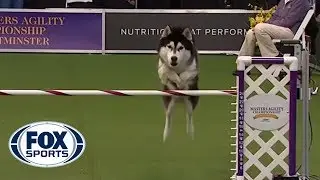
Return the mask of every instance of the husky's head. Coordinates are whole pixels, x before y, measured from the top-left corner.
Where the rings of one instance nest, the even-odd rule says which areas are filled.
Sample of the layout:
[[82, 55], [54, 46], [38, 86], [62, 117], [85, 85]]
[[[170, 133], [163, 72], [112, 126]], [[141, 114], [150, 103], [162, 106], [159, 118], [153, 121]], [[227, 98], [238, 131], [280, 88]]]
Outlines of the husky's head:
[[168, 65], [172, 67], [178, 66], [184, 64], [184, 65], [191, 61], [194, 54], [194, 41], [192, 33], [189, 28], [172, 28], [168, 26], [164, 29], [164, 30], [161, 36], [159, 49], [158, 49], [161, 59]]

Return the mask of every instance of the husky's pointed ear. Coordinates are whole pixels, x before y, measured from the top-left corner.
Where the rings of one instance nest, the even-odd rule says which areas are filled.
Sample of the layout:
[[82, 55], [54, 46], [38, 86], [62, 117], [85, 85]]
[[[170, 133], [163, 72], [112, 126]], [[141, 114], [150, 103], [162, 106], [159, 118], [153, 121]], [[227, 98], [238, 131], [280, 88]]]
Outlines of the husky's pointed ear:
[[167, 37], [167, 36], [171, 34], [171, 30], [170, 26], [166, 26], [166, 27], [163, 32], [161, 36], [161, 38]]
[[183, 32], [183, 34], [189, 41], [193, 41], [192, 33], [190, 29], [189, 28], [185, 28]]

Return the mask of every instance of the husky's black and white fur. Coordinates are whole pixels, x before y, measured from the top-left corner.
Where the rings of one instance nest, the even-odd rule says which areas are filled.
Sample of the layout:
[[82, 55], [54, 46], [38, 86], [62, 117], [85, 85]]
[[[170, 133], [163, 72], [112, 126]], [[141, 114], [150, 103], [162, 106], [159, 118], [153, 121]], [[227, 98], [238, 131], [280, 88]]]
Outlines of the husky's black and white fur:
[[[199, 70], [197, 48], [196, 50], [194, 38], [190, 29], [189, 28], [171, 27], [167, 26], [164, 30], [161, 36], [160, 43], [158, 50], [159, 55], [158, 72], [159, 77], [163, 86], [163, 90], [198, 90], [198, 82]], [[163, 135], [163, 141], [165, 141], [169, 135], [171, 130], [172, 120], [172, 115], [173, 109], [175, 105], [178, 101], [182, 99], [185, 105], [186, 109], [187, 128], [187, 132], [193, 139], [194, 137], [193, 112], [196, 107], [198, 103], [199, 97], [197, 96], [188, 96], [184, 97], [172, 96], [164, 96], [163, 98], [165, 109], [166, 118], [165, 121], [165, 125]]]

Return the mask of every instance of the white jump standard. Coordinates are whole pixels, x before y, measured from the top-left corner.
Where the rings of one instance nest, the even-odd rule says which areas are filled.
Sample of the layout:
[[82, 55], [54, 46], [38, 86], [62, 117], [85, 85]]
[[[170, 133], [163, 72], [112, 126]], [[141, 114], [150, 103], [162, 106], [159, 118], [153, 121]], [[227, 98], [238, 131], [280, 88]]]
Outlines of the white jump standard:
[[[275, 175], [283, 174], [290, 177], [296, 176], [296, 112], [297, 90], [297, 81], [298, 61], [296, 57], [273, 58], [240, 56], [237, 60], [237, 69], [238, 73], [237, 80], [238, 93], [237, 100], [237, 116], [236, 148], [236, 152], [231, 153], [236, 155], [236, 163], [235, 174], [232, 178], [238, 180], [258, 180], [271, 179]], [[254, 80], [246, 74], [255, 67], [262, 74]], [[288, 74], [283, 79], [279, 80], [272, 74], [280, 68]], [[269, 81], [274, 87], [269, 90], [264, 90], [261, 86], [265, 81]], [[284, 146], [284, 149], [276, 153], [272, 147], [279, 142]], [[263, 156], [268, 156], [272, 158], [272, 162], [267, 165], [261, 160]], [[265, 141], [261, 135], [265, 132], [269, 132], [273, 136]], [[257, 144], [260, 148], [256, 152], [252, 152], [251, 143]], [[254, 175], [249, 171], [253, 167], [259, 170], [258, 175]], [[264, 64], [270, 64], [270, 68], [265, 68]], [[285, 86], [290, 81], [289, 90]], [[278, 172], [277, 167], [281, 168], [283, 172]], [[244, 87], [246, 83], [249, 87]], [[279, 92], [282, 96], [278, 96]], [[286, 137], [287, 132], [289, 135]]]

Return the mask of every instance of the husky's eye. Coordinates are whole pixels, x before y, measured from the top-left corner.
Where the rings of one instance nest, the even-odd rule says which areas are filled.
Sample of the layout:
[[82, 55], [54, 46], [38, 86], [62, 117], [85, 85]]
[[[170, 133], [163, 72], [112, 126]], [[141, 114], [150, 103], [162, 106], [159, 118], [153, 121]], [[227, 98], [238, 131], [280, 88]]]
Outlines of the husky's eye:
[[181, 46], [181, 47], [178, 48], [178, 51], [183, 50], [185, 48]]
[[171, 45], [166, 46], [170, 49], [173, 49]]

